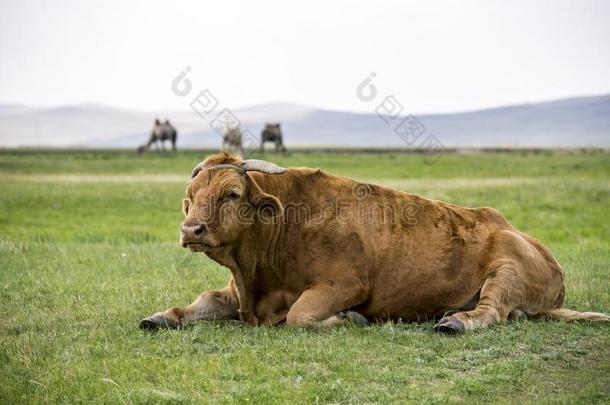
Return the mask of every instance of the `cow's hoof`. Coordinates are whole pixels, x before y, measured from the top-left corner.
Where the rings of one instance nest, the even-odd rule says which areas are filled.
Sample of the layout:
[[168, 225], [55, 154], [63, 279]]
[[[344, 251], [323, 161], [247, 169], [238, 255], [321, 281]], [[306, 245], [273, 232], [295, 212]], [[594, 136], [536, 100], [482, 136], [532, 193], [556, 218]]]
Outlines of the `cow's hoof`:
[[345, 312], [340, 312], [336, 314], [337, 318], [343, 321], [349, 322], [357, 326], [369, 326], [369, 321], [362, 315], [354, 311], [347, 311]]
[[434, 327], [435, 332], [440, 332], [448, 334], [452, 334], [463, 333], [465, 330], [465, 326], [463, 322], [454, 317], [447, 317], [442, 319]]
[[358, 326], [369, 326], [370, 324], [369, 322], [364, 316], [357, 312], [353, 311], [347, 311], [346, 314], [347, 319], [351, 322]]
[[143, 330], [171, 329], [175, 329], [181, 326], [178, 322], [172, 319], [162, 313], [158, 313], [142, 320], [139, 324], [139, 328]]

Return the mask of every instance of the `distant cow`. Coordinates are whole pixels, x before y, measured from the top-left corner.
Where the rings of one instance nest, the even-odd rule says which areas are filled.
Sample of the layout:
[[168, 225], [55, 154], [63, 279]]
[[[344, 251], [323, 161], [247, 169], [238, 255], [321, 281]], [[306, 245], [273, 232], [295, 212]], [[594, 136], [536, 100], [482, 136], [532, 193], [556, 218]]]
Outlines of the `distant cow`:
[[283, 143], [283, 138], [281, 129], [279, 123], [267, 123], [261, 134], [261, 140], [260, 151], [264, 153], [264, 146], [265, 142], [271, 142], [275, 144], [275, 151], [277, 152], [281, 150], [282, 152], [286, 152], [286, 149]]
[[564, 271], [548, 249], [532, 237], [514, 228], [497, 210], [490, 208], [465, 208], [434, 200], [305, 168], [284, 169], [266, 161], [244, 160], [224, 153], [211, 156], [193, 170], [183, 203], [185, 218], [180, 228], [182, 246], [196, 252], [202, 252], [231, 271], [232, 276], [224, 289], [205, 292], [189, 306], [171, 308], [141, 321], [140, 328], [178, 327], [197, 320], [238, 319], [252, 325], [286, 323], [293, 326], [327, 327], [348, 322], [364, 325], [369, 321], [398, 320], [414, 321], [440, 318], [434, 330], [451, 333], [480, 328], [521, 316], [571, 320], [610, 321], [610, 317], [600, 313], [574, 311], [564, 308]]
[[173, 151], [176, 151], [176, 147], [177, 131], [171, 124], [168, 119], [162, 124], [158, 118], [156, 118], [154, 124], [148, 143], [139, 147], [137, 152], [142, 153], [148, 150], [154, 143], [155, 149], [159, 150], [158, 143], [160, 143], [163, 150], [165, 150], [165, 141], [168, 140], [171, 142]]
[[221, 149], [226, 151], [233, 152], [236, 150], [243, 156], [244, 152], [242, 144], [242, 135], [240, 127], [232, 127], [226, 129], [223, 136], [222, 144]]

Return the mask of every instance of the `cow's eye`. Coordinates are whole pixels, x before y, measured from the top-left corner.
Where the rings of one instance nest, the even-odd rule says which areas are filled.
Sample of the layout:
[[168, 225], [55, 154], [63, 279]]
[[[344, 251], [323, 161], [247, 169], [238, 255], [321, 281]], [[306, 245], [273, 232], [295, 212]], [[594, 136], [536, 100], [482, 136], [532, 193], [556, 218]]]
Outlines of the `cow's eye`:
[[241, 195], [238, 191], [234, 190], [232, 190], [227, 194], [226, 198], [230, 200], [236, 200], [240, 198], [241, 196]]

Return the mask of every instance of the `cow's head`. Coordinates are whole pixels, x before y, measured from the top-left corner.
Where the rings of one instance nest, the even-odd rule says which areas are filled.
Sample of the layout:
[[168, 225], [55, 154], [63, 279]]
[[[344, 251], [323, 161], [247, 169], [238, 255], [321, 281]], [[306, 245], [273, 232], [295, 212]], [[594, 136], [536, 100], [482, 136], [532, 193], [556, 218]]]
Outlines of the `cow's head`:
[[210, 157], [194, 168], [186, 190], [186, 195], [183, 201], [183, 210], [185, 217], [180, 229], [180, 244], [194, 251], [208, 251], [238, 243], [248, 234], [251, 227], [259, 222], [264, 222], [282, 215], [283, 209], [281, 202], [275, 197], [262, 191], [258, 185], [247, 172], [257, 171], [269, 174], [281, 174], [286, 170], [270, 162], [255, 160], [242, 160], [227, 153], [221, 153]]

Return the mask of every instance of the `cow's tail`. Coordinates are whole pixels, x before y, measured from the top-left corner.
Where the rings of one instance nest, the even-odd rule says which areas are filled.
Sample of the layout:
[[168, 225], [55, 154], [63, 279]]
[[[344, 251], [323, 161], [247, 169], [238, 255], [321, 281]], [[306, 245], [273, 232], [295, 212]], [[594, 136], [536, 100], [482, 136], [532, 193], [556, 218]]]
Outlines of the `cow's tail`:
[[603, 313], [593, 312], [581, 312], [562, 307], [565, 297], [565, 289], [563, 286], [553, 306], [553, 308], [542, 311], [535, 315], [536, 318], [567, 321], [579, 321], [610, 322], [610, 316]]
[[572, 310], [565, 308], [555, 308], [553, 309], [545, 310], [540, 312], [535, 316], [538, 318], [555, 320], [572, 321], [595, 321], [610, 322], [610, 316], [602, 313], [594, 312], [580, 312]]

